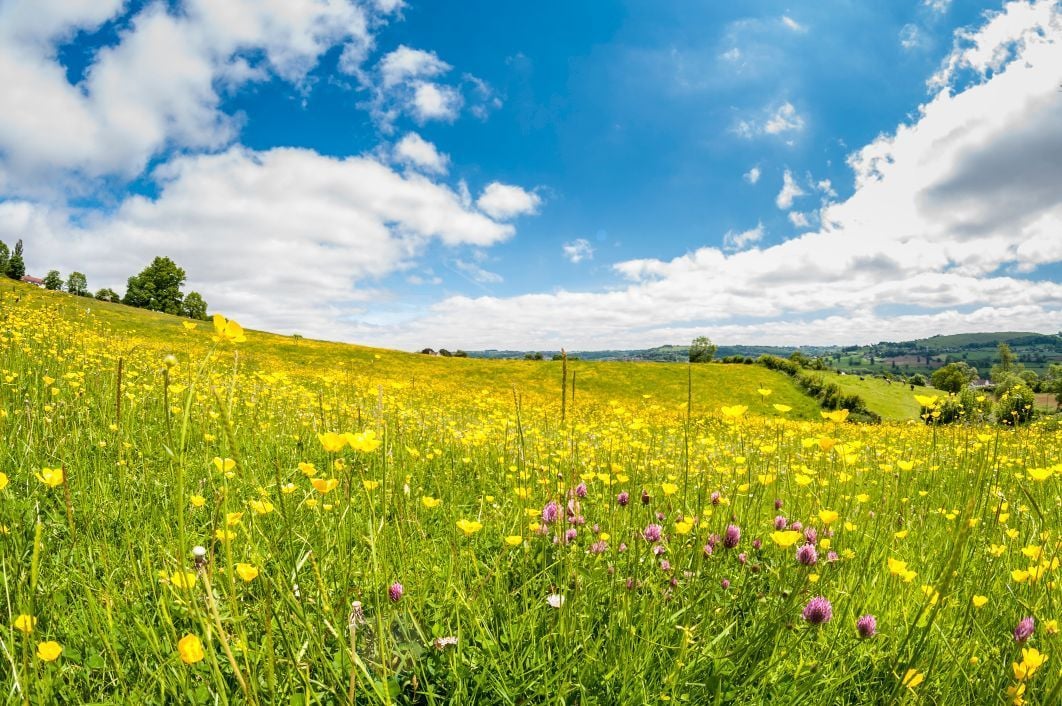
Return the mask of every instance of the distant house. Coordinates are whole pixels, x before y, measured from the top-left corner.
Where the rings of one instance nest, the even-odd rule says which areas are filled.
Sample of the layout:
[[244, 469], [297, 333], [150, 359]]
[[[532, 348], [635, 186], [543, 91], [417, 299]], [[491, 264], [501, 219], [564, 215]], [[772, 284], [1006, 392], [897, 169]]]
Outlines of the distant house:
[[969, 384], [970, 388], [975, 390], [988, 389], [992, 388], [993, 384], [991, 380], [985, 379], [976, 379]]
[[25, 275], [21, 277], [20, 281], [40, 287], [44, 286], [44, 280], [40, 278], [34, 277], [29, 275]]

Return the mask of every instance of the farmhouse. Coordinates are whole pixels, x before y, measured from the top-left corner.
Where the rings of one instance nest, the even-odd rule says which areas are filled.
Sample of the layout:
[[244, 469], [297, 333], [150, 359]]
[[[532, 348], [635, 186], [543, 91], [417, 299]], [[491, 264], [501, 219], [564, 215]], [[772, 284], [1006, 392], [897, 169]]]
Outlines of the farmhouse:
[[40, 287], [44, 286], [44, 280], [40, 278], [34, 277], [29, 275], [25, 275], [20, 278], [20, 281]]

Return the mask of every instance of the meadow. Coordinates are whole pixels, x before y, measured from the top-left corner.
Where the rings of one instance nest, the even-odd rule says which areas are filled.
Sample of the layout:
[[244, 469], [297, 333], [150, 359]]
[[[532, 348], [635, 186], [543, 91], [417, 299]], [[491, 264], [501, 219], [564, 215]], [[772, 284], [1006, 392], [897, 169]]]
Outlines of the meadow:
[[444, 359], [244, 331], [233, 321], [195, 322], [7, 284], [0, 293], [0, 556], [5, 614], [0, 632], [0, 686], [10, 703], [356, 704], [1057, 704], [1062, 702], [1059, 570], [1062, 461], [1057, 419], [1042, 418], [1024, 426], [924, 424], [907, 400], [881, 425], [852, 424], [843, 412], [823, 413], [783, 375], [758, 366], [506, 361]]

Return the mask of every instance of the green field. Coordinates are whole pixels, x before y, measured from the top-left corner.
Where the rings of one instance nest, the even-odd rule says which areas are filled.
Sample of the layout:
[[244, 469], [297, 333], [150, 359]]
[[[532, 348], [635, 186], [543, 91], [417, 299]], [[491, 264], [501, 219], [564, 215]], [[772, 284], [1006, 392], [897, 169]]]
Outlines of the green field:
[[[0, 290], [0, 566], [5, 609], [0, 630], [0, 685], [11, 704], [55, 704], [401, 704], [911, 704], [1058, 703], [1062, 700], [1058, 590], [1062, 518], [1062, 436], [1050, 418], [1013, 429], [998, 425], [855, 424], [828, 420], [781, 375], [753, 365], [693, 366], [694, 410], [686, 415], [687, 365], [573, 363], [577, 391], [561, 400], [559, 363], [443, 359], [240, 331], [222, 320], [220, 328], [20, 287]], [[901, 390], [855, 380], [879, 409], [902, 415]]]

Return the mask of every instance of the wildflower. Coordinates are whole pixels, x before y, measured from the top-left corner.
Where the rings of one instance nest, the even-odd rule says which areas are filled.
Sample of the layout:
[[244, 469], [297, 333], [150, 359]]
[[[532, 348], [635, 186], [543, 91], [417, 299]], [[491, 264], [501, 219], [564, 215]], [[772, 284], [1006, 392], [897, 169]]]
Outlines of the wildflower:
[[326, 452], [332, 453], [336, 453], [342, 450], [347, 445], [347, 440], [344, 435], [333, 432], [328, 432], [318, 435], [319, 440]]
[[64, 483], [64, 472], [63, 468], [48, 468], [44, 467], [39, 473], [35, 474], [39, 481], [50, 487], [55, 487]]
[[260, 575], [259, 569], [252, 564], [240, 562], [236, 565], [235, 569], [238, 576], [245, 582], [250, 582]]
[[816, 564], [818, 559], [817, 552], [813, 544], [804, 544], [797, 548], [796, 553], [796, 558], [799, 563], [808, 566]]
[[316, 491], [322, 494], [326, 494], [330, 492], [338, 486], [338, 480], [334, 478], [328, 479], [312, 478], [311, 483]]
[[483, 526], [479, 521], [470, 521], [465, 519], [457, 520], [456, 526], [467, 536], [470, 536], [481, 530]]
[[678, 489], [677, 485], [669, 482], [661, 483], [661, 488], [665, 496], [670, 496], [676, 493]]
[[773, 524], [776, 530], [785, 530], [788, 524], [787, 517], [779, 515], [774, 518]]
[[630, 498], [629, 493], [625, 491], [618, 493], [616, 498], [617, 502], [621, 507], [625, 507], [628, 505]]
[[214, 457], [212, 462], [218, 472], [227, 473], [231, 471], [236, 466], [236, 461], [231, 458]]
[[1015, 628], [1013, 632], [1014, 639], [1018, 644], [1023, 644], [1034, 634], [1035, 624], [1034, 618], [1030, 616], [1021, 620]]
[[723, 547], [730, 549], [737, 547], [741, 536], [741, 530], [737, 525], [729, 524], [724, 532], [723, 541]]
[[828, 526], [838, 519], [839, 515], [836, 511], [825, 509], [819, 511], [818, 516], [823, 525]]
[[192, 494], [189, 499], [191, 505], [195, 508], [200, 508], [205, 505], [206, 499], [202, 496], [196, 494]]
[[913, 668], [909, 668], [902, 679], [902, 685], [913, 690], [924, 681], [924, 674]]
[[437, 507], [442, 504], [442, 500], [429, 496], [422, 496], [421, 501], [423, 506], [428, 509], [432, 509]]
[[57, 642], [53, 641], [45, 641], [38, 644], [37, 649], [37, 657], [43, 661], [48, 662], [55, 661], [60, 655], [64, 648]]
[[205, 655], [201, 640], [195, 635], [190, 633], [183, 636], [178, 642], [178, 652], [181, 660], [186, 664], [190, 665], [198, 662], [204, 659]]
[[522, 544], [523, 540], [522, 536], [518, 535], [510, 535], [505, 537], [504, 541], [510, 546], [514, 547], [518, 546]]
[[575, 495], [580, 498], [585, 498], [588, 492], [587, 487], [585, 483], [580, 483], [575, 489]]
[[989, 599], [985, 596], [981, 595], [974, 595], [971, 600], [972, 604], [975, 608], [980, 608], [987, 604]]
[[1041, 653], [1034, 647], [1022, 648], [1022, 663], [1015, 662], [1011, 664], [1016, 680], [1020, 682], [1024, 681], [1032, 677], [1037, 670], [1048, 660], [1048, 655]]
[[641, 497], [640, 498], [643, 505], [649, 505], [651, 498], [647, 490], [643, 489], [641, 493]]
[[575, 540], [577, 536], [577, 529], [573, 527], [570, 528], [565, 531], [565, 542], [569, 543]]
[[860, 617], [857, 621], [856, 628], [860, 638], [867, 639], [874, 636], [876, 633], [876, 617], [870, 614], [867, 614]]
[[792, 406], [776, 403], [772, 405], [775, 410], [782, 414], [787, 413], [792, 410]]
[[189, 589], [195, 586], [196, 582], [196, 575], [191, 572], [175, 572], [170, 577], [170, 583], [180, 589]]
[[388, 597], [392, 603], [398, 603], [402, 597], [404, 592], [404, 588], [402, 584], [398, 582], [393, 582], [388, 589]]
[[662, 527], [658, 524], [649, 524], [642, 533], [646, 541], [651, 542], [655, 542], [660, 540], [662, 535]]
[[551, 501], [542, 509], [541, 518], [544, 524], [550, 524], [556, 521], [559, 516], [559, 507], [555, 501]]
[[802, 614], [804, 620], [813, 625], [820, 625], [830, 621], [832, 618], [832, 606], [828, 599], [822, 596], [818, 596], [811, 599], [805, 607]]
[[220, 314], [213, 315], [213, 323], [216, 335], [213, 338], [215, 342], [220, 342], [241, 343], [247, 341], [242, 328], [236, 321], [227, 319]]
[[454, 646], [458, 644], [458, 638], [455, 636], [445, 636], [436, 638], [433, 642], [433, 646], [436, 650], [441, 651], [445, 650], [448, 647]]
[[363, 453], [370, 453], [376, 450], [382, 443], [380, 439], [377, 439], [373, 430], [368, 430], [358, 433], [347, 433], [343, 435], [345, 440], [353, 450]]
[[248, 504], [257, 515], [264, 515], [273, 512], [274, 508], [273, 504], [267, 500], [253, 499], [247, 502]]
[[27, 614], [19, 614], [12, 625], [18, 630], [26, 634], [32, 633], [37, 622], [36, 618]]
[[684, 535], [689, 534], [695, 524], [691, 521], [686, 520], [682, 520], [675, 523], [675, 530], [676, 534], [680, 535]]
[[0, 490], [6, 488], [9, 483], [9, 477], [4, 473], [0, 471]]
[[317, 469], [313, 463], [304, 462], [300, 462], [298, 465], [298, 470], [308, 477], [311, 477], [317, 473]]
[[606, 541], [602, 540], [598, 540], [593, 543], [590, 548], [590, 552], [593, 554], [600, 554], [606, 551], [608, 546]]
[[563, 605], [565, 601], [565, 596], [558, 594], [550, 594], [546, 600], [549, 605], [555, 609], [559, 609]]
[[801, 538], [801, 533], [793, 530], [773, 531], [770, 536], [772, 541], [778, 546], [782, 548], [788, 548], [797, 542]]

